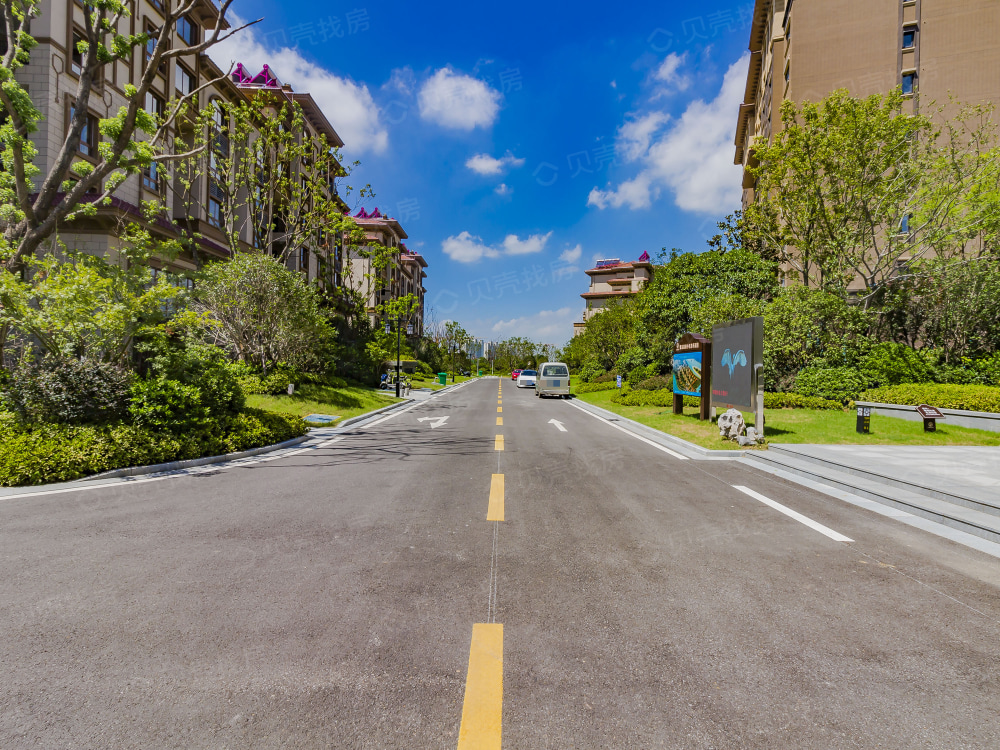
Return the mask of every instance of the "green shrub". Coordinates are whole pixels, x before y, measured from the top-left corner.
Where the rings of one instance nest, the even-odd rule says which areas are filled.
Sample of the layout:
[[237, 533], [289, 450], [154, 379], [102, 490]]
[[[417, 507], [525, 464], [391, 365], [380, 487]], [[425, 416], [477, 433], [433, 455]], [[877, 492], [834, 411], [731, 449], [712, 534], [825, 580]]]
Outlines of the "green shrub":
[[830, 368], [807, 367], [800, 371], [795, 378], [794, 385], [794, 392], [804, 396], [809, 396], [832, 400], [845, 404], [857, 397], [868, 385], [867, 379], [855, 369], [846, 367]]
[[638, 390], [648, 390], [652, 391], [659, 390], [668, 389], [672, 391], [673, 385], [672, 376], [666, 376], [659, 375], [648, 377], [632, 387]]
[[870, 386], [877, 387], [907, 383], [925, 383], [934, 381], [934, 368], [917, 352], [908, 346], [890, 342], [876, 344], [859, 362], [859, 370], [866, 378]]
[[[630, 375], [638, 369], [645, 368], [649, 361], [649, 356], [647, 352], [644, 348], [638, 346], [634, 346], [625, 350], [619, 357], [615, 365], [617, 372]], [[639, 380], [645, 379], [645, 375], [640, 373]]]
[[3, 395], [3, 402], [24, 423], [93, 424], [120, 421], [128, 413], [132, 375], [126, 371], [113, 365], [86, 359], [70, 359], [49, 355], [39, 362], [22, 366], [13, 375]]
[[153, 430], [162, 430], [177, 433], [202, 427], [207, 423], [210, 417], [209, 409], [203, 404], [201, 391], [194, 386], [160, 377], [147, 380], [139, 380], [134, 383], [132, 389], [132, 398], [129, 410], [131, 418], [137, 426]]
[[246, 408], [238, 414], [180, 435], [133, 425], [80, 426], [47, 424], [30, 427], [18, 426], [10, 419], [0, 419], [0, 486], [21, 486], [74, 480], [86, 476], [115, 469], [223, 454], [277, 443], [305, 434], [308, 427], [297, 417]]
[[639, 390], [629, 390], [612, 396], [611, 402], [625, 406], [647, 406], [670, 407], [673, 403], [673, 395], [672, 391], [659, 390], [657, 391]]
[[797, 393], [777, 393], [765, 392], [764, 397], [764, 404], [766, 409], [794, 408], [825, 410], [843, 410], [844, 406], [840, 401], [802, 395]]
[[634, 387], [639, 383], [647, 379], [647, 366], [643, 365], [634, 368], [629, 372], [627, 380], [630, 385]]
[[612, 371], [610, 372], [605, 372], [595, 378], [592, 382], [599, 383], [603, 383], [610, 382], [617, 383], [617, 371]]
[[617, 388], [616, 381], [606, 381], [608, 382], [592, 383], [583, 383], [575, 387], [575, 393], [579, 394], [609, 390], [613, 390]]
[[599, 377], [605, 375], [605, 371], [596, 360], [590, 360], [582, 367], [579, 373], [580, 379], [585, 383], [595, 382]]
[[1000, 413], [1000, 388], [991, 386], [948, 384], [902, 384], [863, 391], [858, 400], [865, 401], [915, 406], [922, 404], [927, 404], [940, 408], [956, 409], [996, 413]]

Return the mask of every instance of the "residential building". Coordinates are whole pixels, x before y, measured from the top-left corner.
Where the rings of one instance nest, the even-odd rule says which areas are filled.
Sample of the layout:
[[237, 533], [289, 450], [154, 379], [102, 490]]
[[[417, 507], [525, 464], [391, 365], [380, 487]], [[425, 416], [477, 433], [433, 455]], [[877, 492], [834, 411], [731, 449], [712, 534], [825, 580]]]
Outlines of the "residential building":
[[610, 300], [617, 298], [625, 298], [636, 295], [652, 278], [654, 270], [648, 252], [644, 252], [637, 261], [623, 262], [617, 258], [597, 261], [595, 267], [586, 271], [590, 278], [590, 285], [588, 291], [580, 295], [587, 301], [582, 322], [574, 322], [574, 335], [580, 335], [585, 329], [588, 321], [595, 315], [603, 311]]
[[[178, 284], [190, 284], [184, 276], [208, 260], [229, 258], [234, 251], [254, 248], [253, 223], [247, 221], [236, 248], [232, 248], [220, 226], [221, 204], [229, 198], [212, 178], [211, 170], [194, 181], [186, 200], [168, 189], [169, 170], [155, 163], [141, 174], [132, 176], [116, 189], [109, 205], [98, 206], [95, 215], [78, 219], [61, 230], [60, 238], [68, 247], [110, 257], [115, 255], [122, 222], [140, 222], [159, 238], [177, 238], [179, 225], [199, 238], [191, 249], [168, 261], [151, 259], [155, 271], [168, 273]], [[35, 161], [44, 177], [51, 169], [64, 142], [78, 88], [81, 59], [75, 44], [84, 34], [84, 7], [74, 0], [41, 0], [39, 17], [33, 20], [31, 31], [38, 44], [31, 52], [29, 62], [16, 75], [43, 116], [38, 129], [31, 137], [39, 153]], [[241, 64], [228, 76], [204, 53], [191, 53], [163, 63], [146, 98], [146, 110], [161, 115], [169, 100], [196, 91], [194, 105], [201, 111], [217, 102], [243, 102], [264, 92], [278, 101], [297, 102], [302, 108], [306, 123], [302, 138], [322, 133], [332, 147], [345, 145], [311, 96], [281, 84], [266, 64], [260, 73], [252, 76]], [[91, 117], [75, 158], [80, 161], [96, 162], [99, 141], [98, 120], [111, 116], [127, 103], [125, 86], [138, 83], [145, 71], [148, 54], [139, 48], [131, 58], [106, 66], [103, 79], [96, 84], [87, 107]], [[278, 241], [269, 251], [285, 255], [289, 266], [328, 287], [341, 284], [343, 240], [332, 232], [307, 246], [287, 249]], [[218, 10], [211, 0], [202, 0], [171, 30], [170, 49], [184, 49], [199, 44], [218, 22]], [[120, 32], [134, 34], [160, 29], [165, 19], [161, 0], [138, 0], [131, 4], [131, 14], [120, 20]], [[147, 223], [139, 206], [157, 198], [167, 207], [163, 215]], [[191, 136], [180, 119], [168, 136], [177, 149]], [[216, 146], [231, 148], [225, 117], [217, 120]], [[331, 179], [328, 187], [337, 200], [335, 182]]]
[[419, 299], [419, 306], [413, 317], [414, 335], [422, 335], [423, 327], [425, 290], [423, 286], [427, 264], [421, 254], [409, 250], [402, 241], [409, 237], [396, 219], [383, 214], [377, 207], [370, 212], [362, 208], [352, 217], [372, 243], [381, 245], [389, 250], [388, 262], [378, 268], [369, 256], [373, 246], [353, 248], [347, 255], [345, 274], [349, 277], [352, 289], [359, 292], [366, 301], [366, 308], [373, 326], [382, 324], [377, 307], [386, 302], [412, 293]]
[[901, 87], [913, 110], [949, 104], [949, 96], [962, 103], [1000, 102], [1000, 3], [995, 0], [952, 0], [933, 2], [926, 0], [755, 0], [750, 36], [750, 60], [744, 99], [738, 112], [734, 163], [743, 166], [743, 207], [754, 201], [754, 179], [747, 168], [754, 165], [753, 141], [758, 138], [769, 140], [781, 129], [779, 108], [782, 101], [818, 101], [837, 89], [846, 89], [854, 96], [863, 97]]

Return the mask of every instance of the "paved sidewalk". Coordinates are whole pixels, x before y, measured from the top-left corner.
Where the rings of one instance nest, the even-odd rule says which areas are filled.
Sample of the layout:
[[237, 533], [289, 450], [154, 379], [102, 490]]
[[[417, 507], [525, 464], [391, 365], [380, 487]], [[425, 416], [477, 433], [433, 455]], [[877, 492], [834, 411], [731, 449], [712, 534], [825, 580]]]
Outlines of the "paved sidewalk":
[[832, 445], [794, 445], [782, 444], [780, 450], [849, 466], [863, 471], [904, 482], [920, 485], [928, 489], [990, 503], [1000, 503], [1000, 448], [973, 446], [854, 446]]

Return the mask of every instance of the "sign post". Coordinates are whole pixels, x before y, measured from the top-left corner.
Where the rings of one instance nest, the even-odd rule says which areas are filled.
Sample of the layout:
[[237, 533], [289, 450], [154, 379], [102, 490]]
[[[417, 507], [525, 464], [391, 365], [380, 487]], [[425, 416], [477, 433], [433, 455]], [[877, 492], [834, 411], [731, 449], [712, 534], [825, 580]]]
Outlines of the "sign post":
[[685, 395], [700, 397], [700, 406], [699, 419], [708, 421], [711, 416], [711, 400], [708, 395], [711, 388], [712, 342], [705, 337], [694, 333], [685, 333], [675, 343], [673, 359], [673, 414], [683, 414], [683, 399]]
[[870, 407], [859, 407], [857, 409], [857, 414], [856, 431], [860, 434], [870, 434], [871, 411]]
[[734, 408], [754, 413], [757, 432], [763, 437], [764, 432], [763, 363], [763, 317], [754, 317], [713, 326], [712, 347], [712, 361], [713, 375], [711, 393], [711, 403], [713, 407]]
[[936, 419], [945, 419], [945, 415], [937, 408], [926, 404], [922, 404], [916, 407], [916, 410], [923, 419], [924, 429], [925, 432], [936, 432]]

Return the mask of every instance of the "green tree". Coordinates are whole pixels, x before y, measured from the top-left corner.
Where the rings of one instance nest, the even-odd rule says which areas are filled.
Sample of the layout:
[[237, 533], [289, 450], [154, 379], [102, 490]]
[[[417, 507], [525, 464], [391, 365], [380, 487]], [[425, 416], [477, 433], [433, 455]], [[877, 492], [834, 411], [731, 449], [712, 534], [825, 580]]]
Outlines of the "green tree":
[[206, 268], [200, 276], [192, 306], [195, 311], [205, 313], [212, 324], [208, 334], [213, 343], [226, 349], [234, 359], [246, 363], [265, 374], [280, 362], [305, 370], [322, 368], [326, 363], [317, 361], [318, 344], [332, 335], [321, 309], [319, 292], [304, 281], [301, 274], [290, 271], [273, 258], [257, 253], [237, 253], [231, 261], [214, 263]]

